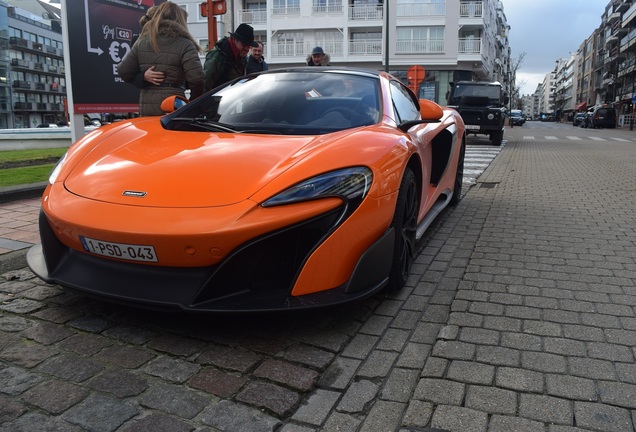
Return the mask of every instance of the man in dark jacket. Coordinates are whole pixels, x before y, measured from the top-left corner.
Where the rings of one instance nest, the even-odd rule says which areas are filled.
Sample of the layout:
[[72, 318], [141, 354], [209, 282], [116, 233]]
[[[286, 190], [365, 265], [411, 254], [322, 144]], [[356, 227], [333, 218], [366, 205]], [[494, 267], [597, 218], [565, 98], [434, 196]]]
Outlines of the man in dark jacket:
[[257, 44], [254, 40], [253, 28], [246, 24], [240, 24], [234, 32], [217, 42], [214, 48], [208, 52], [204, 63], [205, 83], [205, 90], [207, 91], [246, 74], [246, 57], [251, 46], [256, 48]]
[[262, 43], [257, 41], [257, 46], [252, 48], [249, 56], [247, 60], [247, 73], [259, 72], [268, 70], [268, 65], [264, 58], [262, 54], [263, 50], [263, 46]]

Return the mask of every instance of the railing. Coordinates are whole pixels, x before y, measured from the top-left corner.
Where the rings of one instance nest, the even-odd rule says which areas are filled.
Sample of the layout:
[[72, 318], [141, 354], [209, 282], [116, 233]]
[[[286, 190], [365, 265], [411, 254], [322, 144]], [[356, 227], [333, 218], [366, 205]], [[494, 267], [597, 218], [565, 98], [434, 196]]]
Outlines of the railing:
[[311, 45], [312, 46], [306, 45], [306, 52], [309, 53], [313, 47], [313, 46], [317, 45], [322, 47], [324, 51], [332, 57], [334, 56], [339, 56], [343, 55], [343, 41], [315, 41], [315, 44]]
[[444, 50], [444, 39], [428, 39], [426, 40], [418, 40], [414, 41], [410, 40], [406, 41], [397, 41], [396, 46], [396, 53], [402, 54], [421, 53], [442, 53]]
[[467, 2], [462, 1], [460, 4], [460, 18], [479, 18], [483, 17], [483, 1], [465, 1]]
[[239, 10], [238, 14], [239, 18], [239, 22], [249, 24], [267, 24], [267, 9], [245, 9], [243, 10]]
[[300, 7], [274, 7], [272, 10], [272, 14], [277, 17], [290, 16], [299, 16], [300, 14]]
[[361, 5], [349, 6], [349, 15], [348, 13], [349, 20], [374, 20], [383, 18], [383, 4], [377, 4], [375, 5]]
[[323, 15], [328, 14], [339, 15], [343, 13], [343, 7], [341, 3], [339, 4], [330, 4], [322, 6], [312, 6], [312, 15]]
[[399, 17], [431, 16], [445, 16], [446, 12], [445, 9], [446, 3], [433, 2], [427, 1], [429, 2], [398, 3], [396, 14]]
[[14, 105], [14, 109], [17, 110], [32, 110], [33, 108], [33, 104], [30, 102], [15, 102]]
[[270, 47], [271, 52], [270, 53], [270, 57], [290, 57], [303, 56], [303, 60], [307, 52], [305, 48], [305, 44], [302, 42], [287, 42], [285, 43], [272, 43]]
[[481, 38], [460, 38], [459, 40], [458, 53], [463, 54], [477, 54], [481, 53]]
[[376, 39], [374, 40], [352, 41], [349, 42], [349, 55], [376, 55], [382, 53], [382, 39]]

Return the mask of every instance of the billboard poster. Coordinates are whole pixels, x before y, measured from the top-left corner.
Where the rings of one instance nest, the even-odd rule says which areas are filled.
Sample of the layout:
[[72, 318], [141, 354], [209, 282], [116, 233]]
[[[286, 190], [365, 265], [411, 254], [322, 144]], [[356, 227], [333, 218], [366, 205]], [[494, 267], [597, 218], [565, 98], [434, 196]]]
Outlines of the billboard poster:
[[[118, 76], [117, 67], [136, 39], [140, 31], [139, 21], [149, 7], [155, 4], [155, 0], [66, 0], [66, 8], [69, 58], [66, 64], [70, 67], [73, 108], [73, 113], [122, 113], [138, 111], [139, 90], [131, 84], [126, 83]], [[163, 1], [156, 1], [157, 5]]]

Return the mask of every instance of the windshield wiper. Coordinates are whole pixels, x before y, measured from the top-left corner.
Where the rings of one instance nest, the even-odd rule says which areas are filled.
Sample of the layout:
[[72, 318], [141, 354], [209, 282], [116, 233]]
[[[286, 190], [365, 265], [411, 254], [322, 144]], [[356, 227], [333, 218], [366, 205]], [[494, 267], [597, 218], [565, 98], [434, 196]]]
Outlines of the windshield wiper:
[[209, 130], [225, 132], [234, 133], [240, 133], [240, 131], [235, 130], [229, 125], [222, 123], [210, 120], [205, 117], [198, 117], [194, 118], [184, 117], [176, 117], [171, 119], [171, 121], [177, 121], [190, 122], [190, 124], [201, 127], [202, 129]]

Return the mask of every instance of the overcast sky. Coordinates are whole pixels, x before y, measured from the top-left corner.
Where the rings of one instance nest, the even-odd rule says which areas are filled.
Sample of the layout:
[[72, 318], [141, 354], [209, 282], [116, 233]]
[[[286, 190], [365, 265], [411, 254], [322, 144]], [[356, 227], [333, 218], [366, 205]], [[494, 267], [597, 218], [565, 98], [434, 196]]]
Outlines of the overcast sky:
[[568, 57], [570, 53], [575, 53], [581, 45], [601, 23], [601, 17], [610, 0], [503, 0], [504, 10], [510, 28], [509, 39], [512, 61], [519, 59], [521, 54], [526, 53], [516, 75], [516, 82], [521, 88], [521, 94], [534, 93], [538, 84], [542, 82], [546, 74], [554, 69], [556, 59]]

